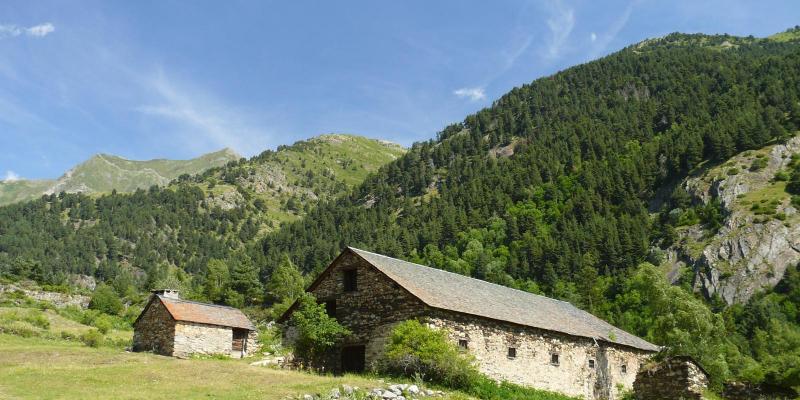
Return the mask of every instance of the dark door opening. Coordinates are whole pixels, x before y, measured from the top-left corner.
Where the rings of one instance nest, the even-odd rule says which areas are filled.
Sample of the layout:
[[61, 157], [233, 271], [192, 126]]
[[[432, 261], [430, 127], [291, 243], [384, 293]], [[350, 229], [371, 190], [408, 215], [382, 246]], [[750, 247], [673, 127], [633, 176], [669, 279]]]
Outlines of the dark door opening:
[[341, 360], [342, 372], [346, 373], [349, 372], [363, 372], [365, 368], [365, 345], [359, 345], [357, 346], [346, 346], [342, 348]]
[[246, 340], [248, 335], [248, 331], [244, 329], [239, 329], [233, 328], [232, 347], [232, 351], [237, 352], [241, 352], [245, 351]]

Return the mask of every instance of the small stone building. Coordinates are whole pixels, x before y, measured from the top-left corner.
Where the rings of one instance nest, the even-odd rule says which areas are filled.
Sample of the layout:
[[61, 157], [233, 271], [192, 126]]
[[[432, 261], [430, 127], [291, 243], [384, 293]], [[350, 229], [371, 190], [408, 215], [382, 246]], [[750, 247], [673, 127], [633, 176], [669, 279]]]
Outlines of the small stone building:
[[[329, 357], [328, 368], [334, 371], [358, 371], [369, 368], [381, 358], [390, 332], [400, 322], [411, 319], [420, 319], [433, 327], [447, 330], [453, 343], [474, 355], [482, 372], [492, 378], [589, 399], [618, 399], [620, 388], [630, 390], [640, 367], [659, 347], [617, 328], [598, 318], [567, 303], [456, 274], [353, 248], [346, 248], [311, 285], [308, 289], [340, 323], [353, 331]], [[281, 317], [280, 322], [289, 322], [296, 303]], [[287, 325], [286, 338], [290, 343], [296, 336], [296, 331]]]
[[636, 399], [644, 400], [681, 399], [689, 400], [693, 399], [700, 400], [704, 398], [703, 394], [709, 385], [708, 373], [689, 356], [679, 356], [666, 359], [661, 362], [646, 366], [638, 372], [634, 385]]
[[134, 324], [133, 351], [151, 351], [159, 354], [184, 358], [194, 354], [217, 355], [228, 355], [235, 358], [246, 356], [257, 349], [257, 336], [254, 325], [240, 310], [229, 307], [180, 299], [178, 292], [173, 290], [158, 290], [153, 292], [148, 302]]

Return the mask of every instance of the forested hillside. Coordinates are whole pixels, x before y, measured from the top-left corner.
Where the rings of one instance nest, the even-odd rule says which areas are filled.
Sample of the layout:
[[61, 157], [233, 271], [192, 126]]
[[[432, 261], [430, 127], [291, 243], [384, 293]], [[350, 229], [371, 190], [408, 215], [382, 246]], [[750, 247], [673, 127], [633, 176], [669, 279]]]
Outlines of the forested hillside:
[[[65, 285], [85, 275], [112, 284], [120, 294], [138, 300], [137, 294], [158, 285], [199, 287], [195, 296], [235, 304], [252, 303], [264, 297], [258, 268], [265, 264], [257, 239], [277, 228], [281, 221], [297, 220], [318, 201], [338, 196], [363, 179], [370, 172], [403, 154], [406, 150], [395, 144], [350, 135], [325, 135], [263, 153], [248, 160], [231, 161], [224, 166], [209, 169], [199, 176], [182, 175], [166, 188], [155, 186], [129, 194], [116, 193], [100, 196], [62, 193], [50, 195], [34, 201], [0, 207], [0, 274], [13, 280], [28, 279], [51, 285]], [[213, 265], [223, 265], [227, 283], [221, 291], [204, 292], [210, 260], [218, 260]]]
[[265, 238], [262, 246], [269, 267], [286, 254], [307, 272], [319, 271], [347, 244], [568, 300], [658, 344], [669, 345], [672, 352], [694, 354], [717, 380], [738, 379], [789, 386], [800, 385], [800, 318], [795, 306], [800, 299], [796, 267], [792, 266], [774, 290], [756, 296], [745, 304], [727, 308], [719, 301], [692, 296], [692, 270], [672, 287], [665, 279], [666, 272], [642, 263], [660, 264], [665, 261], [659, 248], [671, 246], [679, 222], [669, 211], [689, 206], [698, 223], [713, 231], [721, 225], [724, 210], [717, 203], [688, 205], [677, 187], [689, 174], [723, 162], [741, 152], [788, 140], [800, 128], [800, 45], [796, 29], [779, 36], [781, 40], [676, 34], [637, 44], [605, 58], [572, 68], [516, 89], [496, 101], [493, 106], [443, 130], [435, 140], [416, 144], [405, 157], [383, 168], [346, 197], [319, 206], [303, 219]]
[[[14, 279], [28, 277], [45, 282], [62, 283], [69, 273], [90, 274], [113, 284], [120, 291], [150, 288], [168, 279], [176, 279], [198, 297], [237, 305], [275, 299], [262, 293], [276, 267], [296, 285], [296, 277], [287, 271], [291, 261], [307, 273], [319, 272], [347, 244], [567, 300], [673, 351], [695, 355], [716, 380], [739, 379], [788, 386], [800, 385], [800, 312], [800, 272], [791, 267], [775, 289], [752, 297], [748, 303], [733, 306], [694, 295], [692, 279], [679, 279], [671, 286], [658, 266], [664, 261], [661, 250], [673, 244], [680, 221], [670, 217], [671, 210], [691, 208], [698, 223], [713, 231], [720, 223], [724, 210], [715, 204], [687, 204], [682, 192], [674, 190], [688, 175], [721, 163], [742, 152], [782, 142], [796, 135], [800, 124], [800, 46], [797, 29], [769, 39], [677, 34], [636, 44], [599, 60], [577, 66], [513, 90], [489, 107], [441, 131], [434, 140], [416, 144], [403, 156], [383, 166], [351, 190], [333, 190], [342, 196], [323, 196], [318, 206], [307, 189], [284, 194], [283, 186], [267, 187], [280, 195], [277, 203], [258, 202], [262, 180], [248, 179], [260, 158], [180, 180], [168, 188], [95, 198], [63, 195], [0, 209], [0, 272]], [[326, 173], [303, 171], [288, 181], [328, 183]], [[262, 218], [277, 206], [286, 216], [280, 229], [273, 230]], [[228, 188], [217, 194], [221, 182]]]

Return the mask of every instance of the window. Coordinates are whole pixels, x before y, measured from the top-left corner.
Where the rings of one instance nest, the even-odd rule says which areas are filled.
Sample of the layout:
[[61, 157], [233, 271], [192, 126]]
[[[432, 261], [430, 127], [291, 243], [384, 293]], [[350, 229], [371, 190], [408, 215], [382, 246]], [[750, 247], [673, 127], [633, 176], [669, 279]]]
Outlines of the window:
[[512, 347], [510, 347], [509, 346], [507, 356], [508, 354], [508, 358], [512, 358], [510, 359], [516, 358], [516, 348]]
[[344, 292], [352, 292], [357, 291], [357, 270], [348, 270], [343, 272], [344, 288]]
[[336, 316], [336, 300], [329, 300], [324, 302], [326, 312], [328, 316], [335, 318]]
[[466, 350], [468, 347], [468, 341], [465, 339], [462, 339], [458, 340], [458, 347], [461, 349]]
[[554, 353], [552, 354], [551, 355], [551, 364], [554, 365], [559, 365], [559, 354]]
[[621, 367], [621, 372], [622, 374], [626, 374], [627, 372], [627, 365], [625, 364], [624, 363]]
[[589, 368], [594, 369], [595, 367], [595, 361], [596, 360], [590, 359], [588, 363], [589, 364]]

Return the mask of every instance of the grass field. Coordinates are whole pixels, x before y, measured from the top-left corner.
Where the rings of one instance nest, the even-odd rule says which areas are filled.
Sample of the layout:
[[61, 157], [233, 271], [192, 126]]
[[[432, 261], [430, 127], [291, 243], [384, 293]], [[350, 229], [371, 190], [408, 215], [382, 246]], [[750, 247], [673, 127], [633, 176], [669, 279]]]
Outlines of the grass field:
[[330, 377], [249, 365], [250, 360], [191, 359], [183, 360], [143, 353], [130, 353], [108, 347], [90, 348], [75, 342], [22, 337], [0, 334], [0, 399], [251, 399], [283, 399], [290, 395], [310, 393], [325, 393], [342, 384], [355, 385], [364, 388], [381, 386], [378, 381], [358, 376]]

